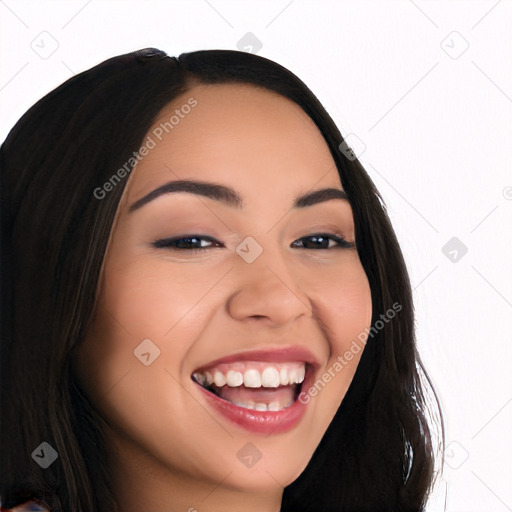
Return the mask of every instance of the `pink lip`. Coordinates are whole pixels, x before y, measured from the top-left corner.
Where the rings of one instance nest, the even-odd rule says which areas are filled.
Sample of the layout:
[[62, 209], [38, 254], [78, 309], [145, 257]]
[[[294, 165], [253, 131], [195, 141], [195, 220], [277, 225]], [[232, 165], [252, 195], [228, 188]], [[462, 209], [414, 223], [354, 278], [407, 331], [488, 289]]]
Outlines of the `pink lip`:
[[194, 371], [198, 371], [212, 367], [222, 363], [230, 363], [238, 361], [251, 361], [274, 362], [304, 362], [308, 363], [315, 368], [319, 366], [312, 353], [306, 348], [295, 346], [297, 347], [261, 349], [250, 351], [245, 351], [237, 354], [233, 354], [210, 362]]
[[[308, 403], [304, 404], [298, 398], [292, 406], [280, 411], [259, 411], [243, 408], [221, 398], [196, 383], [202, 392], [208, 403], [215, 411], [219, 413], [227, 419], [239, 426], [253, 432], [267, 435], [287, 432], [297, 425], [305, 413]], [[314, 372], [311, 366], [306, 366], [306, 373], [305, 378], [302, 384], [302, 389], [308, 389], [312, 383], [314, 378]], [[232, 362], [226, 360], [231, 358], [227, 358], [213, 362], [217, 364], [220, 362]], [[249, 359], [254, 357], [255, 353], [254, 351]], [[240, 360], [239, 356], [234, 360]], [[291, 361], [285, 358], [284, 361]], [[271, 359], [271, 361], [276, 361], [276, 359]]]

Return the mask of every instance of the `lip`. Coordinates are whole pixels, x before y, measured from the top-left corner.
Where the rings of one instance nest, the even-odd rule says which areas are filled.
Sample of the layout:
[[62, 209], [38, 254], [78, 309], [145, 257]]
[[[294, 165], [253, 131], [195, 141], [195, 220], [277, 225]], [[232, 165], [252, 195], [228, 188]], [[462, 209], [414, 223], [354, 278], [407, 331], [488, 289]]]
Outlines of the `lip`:
[[304, 347], [295, 346], [286, 348], [278, 348], [260, 349], [242, 352], [217, 359], [199, 367], [193, 372], [207, 370], [207, 369], [223, 363], [227, 364], [239, 361], [283, 362], [304, 362], [316, 369], [319, 365], [312, 353]]
[[[291, 406], [280, 411], [259, 411], [241, 407], [219, 397], [196, 382], [192, 379], [194, 383], [199, 389], [207, 405], [217, 413], [236, 425], [254, 433], [270, 435], [288, 432], [294, 428], [304, 416], [309, 403], [303, 403], [297, 398]], [[306, 373], [301, 389], [308, 389], [314, 381], [315, 371], [313, 363], [307, 363], [306, 368]], [[226, 363], [240, 360], [240, 354], [210, 363], [210, 366], [224, 362]], [[254, 360], [256, 352], [244, 353], [244, 360]], [[278, 362], [290, 361], [290, 351], [285, 355], [280, 354], [279, 357], [284, 357]], [[277, 362], [276, 358], [264, 360]], [[277, 355], [276, 351], [272, 351], [274, 356]], [[266, 350], [265, 357], [269, 356]]]

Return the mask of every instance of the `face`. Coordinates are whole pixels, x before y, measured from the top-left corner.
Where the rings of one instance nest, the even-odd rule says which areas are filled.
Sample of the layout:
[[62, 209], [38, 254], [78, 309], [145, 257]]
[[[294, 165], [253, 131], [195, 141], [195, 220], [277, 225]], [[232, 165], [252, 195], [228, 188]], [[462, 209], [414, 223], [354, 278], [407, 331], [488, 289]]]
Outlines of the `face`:
[[[353, 216], [327, 145], [311, 119], [294, 103], [271, 92], [247, 84], [197, 85], [163, 109], [144, 142], [148, 149], [131, 174], [114, 223], [99, 282], [95, 317], [75, 363], [82, 385], [110, 426], [106, 434], [112, 451], [113, 472], [143, 489], [142, 481], [162, 494], [167, 485], [175, 490], [212, 485], [241, 492], [279, 495], [304, 470], [346, 393], [362, 353], [339, 362], [371, 320], [371, 297], [368, 281], [357, 254]], [[229, 191], [197, 185], [179, 189], [179, 180], [228, 187]]]

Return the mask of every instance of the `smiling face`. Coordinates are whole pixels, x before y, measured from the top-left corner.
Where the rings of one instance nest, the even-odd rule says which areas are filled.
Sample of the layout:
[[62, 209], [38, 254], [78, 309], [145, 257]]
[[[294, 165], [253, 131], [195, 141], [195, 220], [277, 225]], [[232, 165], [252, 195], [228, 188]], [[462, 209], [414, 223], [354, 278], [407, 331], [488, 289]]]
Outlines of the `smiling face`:
[[[355, 234], [351, 208], [344, 196], [337, 169], [321, 133], [298, 105], [274, 93], [244, 84], [196, 85], [165, 108], [148, 133], [155, 144], [133, 170], [119, 207], [100, 278], [95, 318], [77, 359], [77, 372], [85, 390], [112, 428], [106, 431], [116, 492], [128, 509], [138, 500], [145, 505], [171, 503], [182, 511], [194, 506], [199, 510], [236, 509], [250, 492], [260, 510], [278, 510], [283, 488], [299, 476], [311, 458], [348, 389], [361, 355], [360, 351], [339, 370], [339, 359], [371, 321], [370, 288], [353, 242]], [[331, 379], [310, 401], [296, 399], [301, 387], [306, 390], [330, 371]], [[193, 108], [181, 108], [191, 97], [198, 102]], [[211, 188], [208, 183], [231, 189]], [[182, 184], [194, 180], [201, 185]]]

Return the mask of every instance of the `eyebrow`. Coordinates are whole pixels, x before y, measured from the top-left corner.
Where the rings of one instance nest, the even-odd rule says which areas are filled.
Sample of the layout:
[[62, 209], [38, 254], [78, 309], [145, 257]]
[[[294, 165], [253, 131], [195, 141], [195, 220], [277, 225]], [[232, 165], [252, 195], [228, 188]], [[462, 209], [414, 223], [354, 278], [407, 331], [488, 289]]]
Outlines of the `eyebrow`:
[[[223, 185], [207, 182], [188, 180], [180, 180], [167, 183], [157, 188], [132, 204], [129, 208], [129, 213], [138, 209], [159, 197], [165, 194], [184, 192], [202, 196], [219, 201], [231, 207], [242, 209], [244, 205], [243, 199], [233, 188]], [[326, 188], [307, 193], [297, 198], [293, 206], [295, 208], [305, 208], [323, 202], [334, 199], [348, 200], [347, 194], [343, 190], [335, 188]]]

